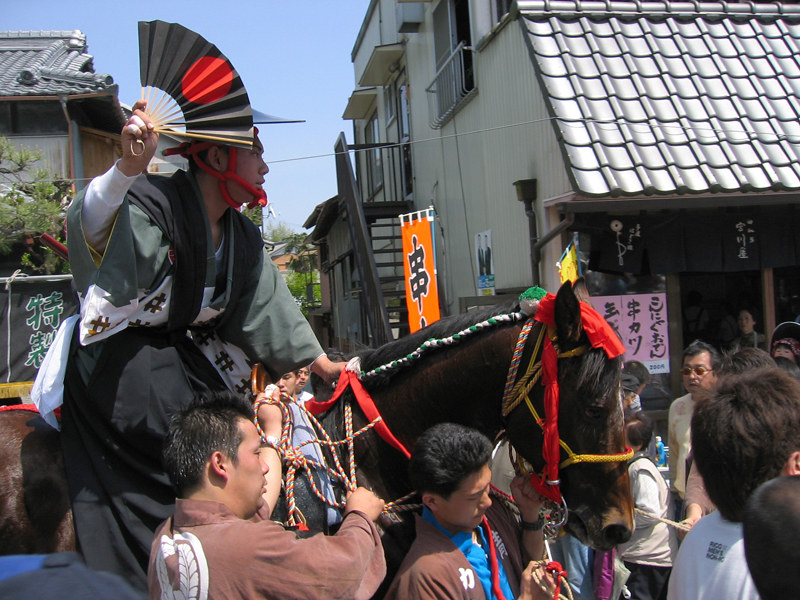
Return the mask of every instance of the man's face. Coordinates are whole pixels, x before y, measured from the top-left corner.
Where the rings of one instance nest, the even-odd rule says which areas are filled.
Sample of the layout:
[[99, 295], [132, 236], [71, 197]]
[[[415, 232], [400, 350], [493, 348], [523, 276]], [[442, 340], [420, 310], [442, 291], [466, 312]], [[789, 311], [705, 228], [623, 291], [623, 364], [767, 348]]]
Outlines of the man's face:
[[281, 391], [293, 396], [295, 395], [296, 381], [296, 377], [293, 371], [283, 375], [280, 380], [276, 384]]
[[304, 388], [308, 381], [310, 374], [309, 369], [304, 367], [298, 370], [297, 374], [296, 391], [299, 394]]
[[709, 396], [712, 389], [716, 382], [716, 374], [712, 371], [711, 362], [711, 357], [708, 352], [704, 351], [694, 356], [688, 356], [684, 358], [682, 373], [684, 386], [688, 392], [692, 395], [695, 400], [702, 400]]
[[[265, 175], [270, 171], [263, 159], [263, 147], [257, 136], [254, 139], [254, 144], [252, 149], [237, 148], [237, 159], [235, 172], [245, 181], [257, 189], [261, 189], [265, 180]], [[227, 187], [232, 198], [237, 202], [244, 204], [251, 202], [254, 198], [249, 193], [236, 183], [230, 182]]]
[[434, 515], [439, 524], [451, 533], [470, 532], [479, 526], [486, 511], [492, 504], [489, 494], [491, 478], [491, 472], [487, 464], [478, 471], [468, 476], [454, 492], [447, 499], [437, 494], [431, 494], [427, 505]]
[[266, 475], [269, 470], [267, 463], [263, 460], [261, 452], [262, 443], [255, 426], [252, 422], [244, 419], [239, 419], [238, 424], [243, 437], [238, 449], [236, 465], [229, 463], [229, 476], [227, 490], [230, 500], [227, 504], [241, 519], [250, 519], [264, 503], [263, 495], [266, 491]]

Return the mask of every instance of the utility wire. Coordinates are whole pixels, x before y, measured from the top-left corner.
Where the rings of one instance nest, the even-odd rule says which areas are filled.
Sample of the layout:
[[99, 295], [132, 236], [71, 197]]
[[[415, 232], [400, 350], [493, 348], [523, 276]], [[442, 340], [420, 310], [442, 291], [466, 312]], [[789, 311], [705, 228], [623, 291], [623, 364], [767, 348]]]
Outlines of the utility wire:
[[[428, 143], [503, 130], [542, 123], [555, 120], [567, 127], [579, 128], [589, 124], [617, 127], [623, 126], [643, 132], [661, 129], [673, 129], [694, 133], [691, 139], [687, 138], [686, 142], [710, 139], [714, 134], [716, 143], [731, 138], [737, 138], [736, 143], [742, 143], [737, 139], [745, 137], [751, 141], [759, 141], [767, 144], [785, 142], [791, 145], [800, 145], [800, 136], [793, 136], [768, 132], [753, 132], [743, 129], [729, 129], [709, 127], [686, 126], [676, 123], [633, 122], [623, 118], [606, 120], [586, 118], [580, 119], [566, 119], [558, 117], [549, 117], [510, 124], [501, 125], [457, 133], [447, 134], [434, 137], [400, 142], [381, 143], [378, 148], [385, 149]], [[343, 154], [373, 151], [375, 147], [369, 148], [349, 149], [345, 152], [334, 152], [280, 159], [267, 160], [267, 164], [276, 164], [333, 157]], [[40, 180], [44, 183], [60, 181], [83, 182], [93, 178], [56, 178], [49, 180]]]

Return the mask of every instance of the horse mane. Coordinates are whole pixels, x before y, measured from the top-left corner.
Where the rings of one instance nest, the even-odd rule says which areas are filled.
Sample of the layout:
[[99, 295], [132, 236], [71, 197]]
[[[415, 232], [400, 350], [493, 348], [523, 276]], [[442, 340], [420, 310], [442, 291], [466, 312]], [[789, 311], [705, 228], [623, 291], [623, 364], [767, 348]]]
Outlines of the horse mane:
[[[361, 360], [362, 371], [366, 372], [404, 357], [416, 350], [427, 340], [446, 338], [467, 328], [495, 316], [516, 312], [520, 308], [515, 301], [476, 309], [469, 312], [444, 318], [410, 335], [395, 341], [389, 342], [376, 349], [370, 349], [357, 353]], [[388, 380], [395, 371], [391, 371], [385, 374], [370, 377], [370, 382], [378, 385]], [[425, 360], [429, 354], [437, 352], [432, 349], [422, 355], [419, 360]], [[511, 325], [499, 323], [496, 328]]]
[[619, 385], [618, 365], [622, 362], [621, 356], [613, 359], [608, 359], [603, 348], [591, 348], [585, 354], [577, 371], [574, 375], [577, 388], [584, 392], [587, 397], [600, 398], [605, 398]]

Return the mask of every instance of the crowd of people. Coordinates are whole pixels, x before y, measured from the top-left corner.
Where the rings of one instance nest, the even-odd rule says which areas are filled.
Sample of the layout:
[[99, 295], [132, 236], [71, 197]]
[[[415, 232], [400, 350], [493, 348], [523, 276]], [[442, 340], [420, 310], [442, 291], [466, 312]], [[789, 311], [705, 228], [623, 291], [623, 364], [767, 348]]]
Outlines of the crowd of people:
[[[193, 140], [179, 147], [191, 166], [169, 178], [145, 176], [159, 137], [139, 102], [121, 133], [122, 158], [75, 199], [68, 212], [70, 259], [82, 306], [66, 359], [52, 367], [63, 371], [62, 442], [79, 546], [89, 568], [115, 574], [120, 597], [148, 592], [152, 598], [370, 598], [385, 581], [386, 563], [376, 524], [385, 502], [363, 486], [349, 492], [340, 512], [324, 469], [310, 470], [315, 484], [329, 501], [326, 532], [303, 535], [272, 520], [282, 490], [282, 443], [298, 447], [309, 462], [323, 464], [323, 453], [303, 405], [311, 398], [305, 387], [311, 370], [332, 383], [345, 365], [328, 359], [262, 247], [260, 234], [236, 208], [264, 197], [261, 186], [268, 171], [256, 130], [251, 143], [240, 146]], [[553, 551], [576, 556], [569, 580], [577, 598], [609, 599], [798, 597], [797, 576], [777, 569], [796, 553], [795, 529], [768, 529], [768, 514], [779, 514], [788, 528], [799, 520], [796, 475], [800, 474], [800, 325], [786, 322], [776, 329], [766, 352], [757, 348], [767, 343], [754, 332], [752, 313], [741, 311], [737, 347], [725, 355], [703, 341], [691, 342], [684, 351], [681, 372], [686, 391], [669, 409], [669, 488], [656, 463], [665, 451], [639, 398], [650, 377], [644, 364], [626, 363], [620, 383], [626, 441], [634, 453], [627, 466], [636, 510], [633, 536], [613, 552], [593, 556], [574, 537], [562, 536]], [[558, 582], [544, 569], [543, 500], [526, 477], [515, 477], [510, 486], [517, 515], [503, 496], [492, 497], [491, 442], [475, 430], [445, 422], [422, 434], [411, 452], [409, 476], [422, 501], [414, 543], [388, 587], [387, 598], [550, 598]], [[246, 392], [250, 365], [264, 363], [277, 383], [251, 402]], [[7, 576], [0, 586], [19, 585], [20, 580]]]

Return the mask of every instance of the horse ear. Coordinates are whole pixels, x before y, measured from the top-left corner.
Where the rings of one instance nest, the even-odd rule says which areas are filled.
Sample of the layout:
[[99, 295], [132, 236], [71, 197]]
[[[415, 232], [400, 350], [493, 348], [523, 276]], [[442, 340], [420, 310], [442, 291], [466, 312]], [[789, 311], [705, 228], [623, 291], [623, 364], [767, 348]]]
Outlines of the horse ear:
[[576, 295], [571, 282], [567, 281], [561, 287], [556, 295], [555, 306], [555, 321], [559, 344], [561, 351], [569, 350], [579, 344], [582, 331], [582, 325], [579, 299]]

